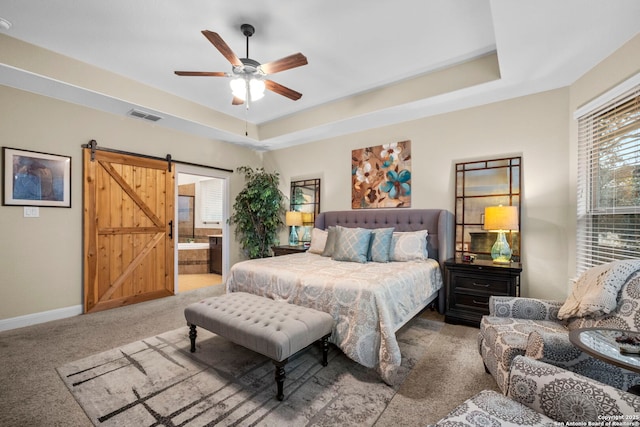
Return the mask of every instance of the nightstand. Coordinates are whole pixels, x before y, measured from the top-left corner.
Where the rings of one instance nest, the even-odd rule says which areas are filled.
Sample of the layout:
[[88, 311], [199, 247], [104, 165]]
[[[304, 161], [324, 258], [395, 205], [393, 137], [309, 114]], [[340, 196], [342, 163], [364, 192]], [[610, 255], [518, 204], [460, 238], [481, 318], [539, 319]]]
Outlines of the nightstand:
[[274, 256], [278, 256], [306, 252], [309, 248], [302, 245], [295, 246], [287, 245], [282, 245], [280, 246], [273, 246], [272, 249]]
[[445, 272], [446, 300], [445, 323], [459, 323], [478, 327], [483, 315], [489, 314], [489, 299], [491, 295], [520, 296], [520, 274], [522, 270], [522, 264], [514, 262], [507, 264], [495, 264], [489, 260], [476, 260], [472, 262], [464, 262], [459, 259], [451, 259], [445, 262]]

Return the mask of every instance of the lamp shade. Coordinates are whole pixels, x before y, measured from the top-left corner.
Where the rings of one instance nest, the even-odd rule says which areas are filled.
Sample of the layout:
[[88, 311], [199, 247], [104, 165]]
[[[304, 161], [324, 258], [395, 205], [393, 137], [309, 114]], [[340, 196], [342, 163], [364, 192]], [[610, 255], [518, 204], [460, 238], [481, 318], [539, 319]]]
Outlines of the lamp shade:
[[310, 212], [303, 212], [302, 215], [302, 221], [304, 225], [313, 225], [314, 221], [314, 214]]
[[299, 226], [303, 225], [302, 216], [302, 212], [290, 211], [286, 213], [285, 222], [286, 226]]
[[485, 214], [483, 229], [496, 231], [503, 230], [519, 230], [518, 215], [518, 208], [515, 206], [500, 206], [485, 207]]

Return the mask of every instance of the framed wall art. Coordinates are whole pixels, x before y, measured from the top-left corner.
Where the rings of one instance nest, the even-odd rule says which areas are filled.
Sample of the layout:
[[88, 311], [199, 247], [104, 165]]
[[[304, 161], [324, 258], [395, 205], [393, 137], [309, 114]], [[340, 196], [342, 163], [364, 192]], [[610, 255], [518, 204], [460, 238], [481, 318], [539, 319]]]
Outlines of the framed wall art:
[[352, 209], [381, 208], [392, 208], [411, 207], [411, 140], [352, 150]]
[[57, 207], [71, 207], [71, 157], [18, 149], [3, 147], [3, 205]]

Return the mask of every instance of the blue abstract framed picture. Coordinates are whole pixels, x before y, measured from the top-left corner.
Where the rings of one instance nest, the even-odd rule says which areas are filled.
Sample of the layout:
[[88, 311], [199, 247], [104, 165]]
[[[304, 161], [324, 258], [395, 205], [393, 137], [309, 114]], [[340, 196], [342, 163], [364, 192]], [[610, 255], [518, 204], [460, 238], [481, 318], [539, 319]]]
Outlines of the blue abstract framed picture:
[[5, 147], [3, 147], [3, 205], [57, 207], [71, 207], [71, 157]]
[[351, 166], [352, 184], [352, 209], [381, 208], [406, 208], [411, 207], [411, 140], [392, 143], [352, 150], [352, 162]]

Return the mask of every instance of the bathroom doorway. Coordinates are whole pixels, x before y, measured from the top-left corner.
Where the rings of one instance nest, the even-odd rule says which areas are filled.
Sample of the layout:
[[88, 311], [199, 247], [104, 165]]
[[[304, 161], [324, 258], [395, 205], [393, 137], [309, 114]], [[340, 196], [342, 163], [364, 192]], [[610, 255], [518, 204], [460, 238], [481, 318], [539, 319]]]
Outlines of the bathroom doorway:
[[176, 164], [176, 221], [175, 228], [177, 235], [176, 254], [176, 268], [175, 293], [222, 284], [226, 273], [228, 246], [226, 239], [228, 228], [226, 221], [228, 214], [228, 173], [212, 169], [190, 165]]

